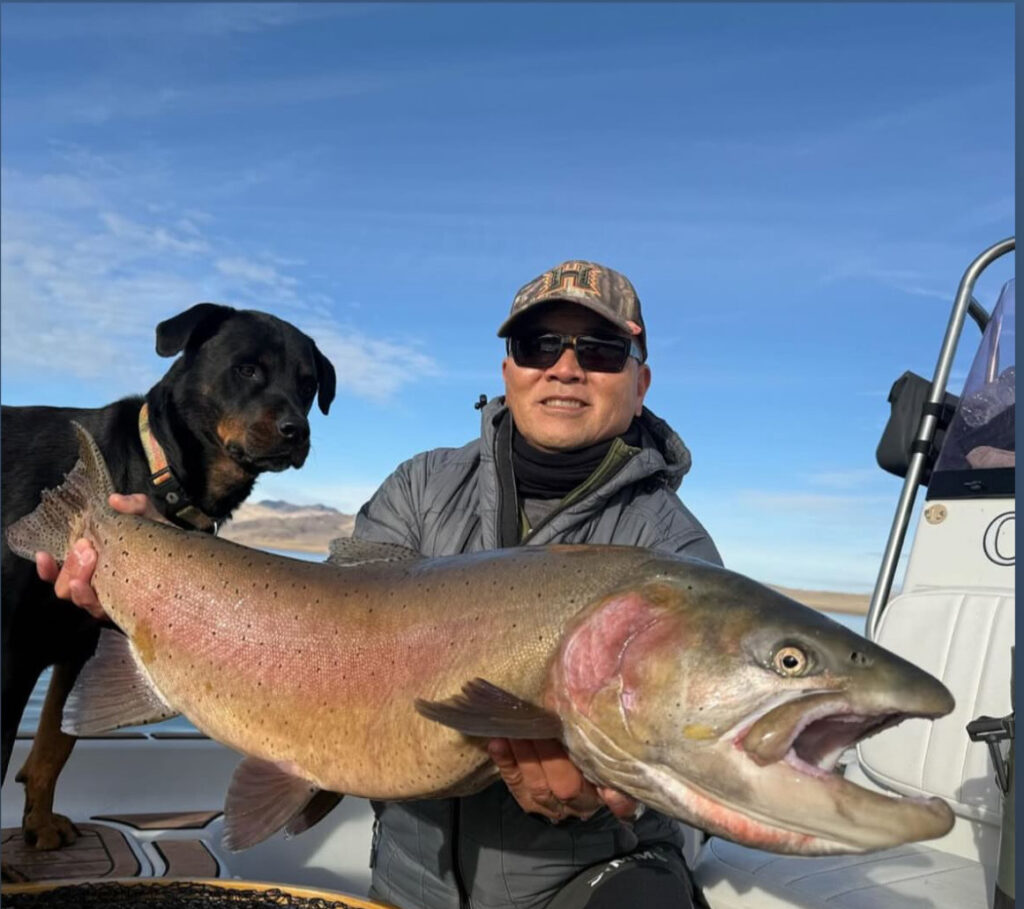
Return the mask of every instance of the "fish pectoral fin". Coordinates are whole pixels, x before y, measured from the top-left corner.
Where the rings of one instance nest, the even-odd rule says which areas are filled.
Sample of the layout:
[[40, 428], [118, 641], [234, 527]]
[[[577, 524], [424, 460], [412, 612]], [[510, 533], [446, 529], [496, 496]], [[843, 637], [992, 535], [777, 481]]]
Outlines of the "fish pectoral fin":
[[[322, 791], [311, 782], [285, 770], [279, 764], [253, 757], [246, 757], [235, 769], [226, 795], [223, 842], [225, 847], [233, 852], [241, 851], [262, 842], [280, 830], [287, 828], [311, 806]], [[313, 820], [303, 826], [301, 820], [294, 832], [300, 832], [322, 818], [333, 804], [317, 812], [315, 807]]]
[[102, 630], [94, 654], [81, 670], [64, 706], [61, 729], [68, 734], [79, 736], [98, 734], [126, 726], [159, 722], [177, 715], [177, 711], [167, 703], [154, 686], [133, 651], [128, 638], [117, 630]]
[[374, 542], [352, 538], [335, 538], [330, 541], [329, 548], [328, 562], [339, 567], [354, 567], [374, 563], [388, 563], [418, 561], [425, 558], [420, 552], [398, 544]]
[[344, 794], [326, 790], [317, 790], [306, 805], [285, 827], [286, 834], [290, 836], [299, 834], [313, 826], [321, 820], [337, 806], [343, 798]]
[[558, 715], [540, 706], [530, 703], [480, 677], [465, 684], [460, 694], [439, 702], [416, 699], [415, 708], [422, 716], [471, 736], [528, 739], [560, 738], [562, 734], [562, 722]]

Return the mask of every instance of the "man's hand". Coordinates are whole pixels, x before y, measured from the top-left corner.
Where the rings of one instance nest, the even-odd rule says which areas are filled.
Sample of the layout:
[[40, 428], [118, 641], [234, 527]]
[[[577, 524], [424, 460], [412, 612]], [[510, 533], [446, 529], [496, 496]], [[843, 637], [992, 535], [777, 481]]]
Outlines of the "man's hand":
[[579, 769], [572, 763], [560, 742], [554, 739], [542, 740], [492, 739], [488, 746], [488, 752], [513, 796], [525, 811], [539, 814], [553, 821], [560, 821], [570, 816], [588, 818], [605, 804], [616, 817], [627, 819], [634, 817], [639, 803], [615, 789], [595, 786], [584, 778]]
[[[58, 597], [71, 600], [75, 605], [85, 609], [95, 618], [103, 620], [106, 616], [91, 585], [91, 578], [96, 566], [96, 551], [87, 539], [78, 539], [74, 544], [60, 567], [50, 554], [41, 551], [35, 554], [37, 573], [42, 580], [55, 583], [55, 592]], [[109, 498], [109, 504], [118, 512], [143, 516], [151, 520], [162, 520], [162, 516], [156, 511], [145, 494], [122, 495], [113, 493]]]

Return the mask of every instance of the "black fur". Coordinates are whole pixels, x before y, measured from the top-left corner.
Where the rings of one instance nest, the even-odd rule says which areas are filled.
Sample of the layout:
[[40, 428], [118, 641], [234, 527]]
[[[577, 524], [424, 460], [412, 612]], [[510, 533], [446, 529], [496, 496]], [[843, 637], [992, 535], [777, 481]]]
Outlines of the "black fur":
[[[77, 448], [69, 421], [76, 420], [92, 434], [105, 456], [115, 487], [122, 492], [151, 492], [148, 466], [137, 428], [142, 400], [148, 401], [151, 427], [191, 503], [218, 522], [226, 519], [250, 492], [259, 472], [302, 466], [309, 449], [308, 413], [316, 394], [321, 411], [326, 414], [335, 393], [335, 370], [308, 336], [273, 316], [203, 302], [160, 324], [156, 331], [156, 351], [163, 356], [181, 355], [145, 397], [130, 397], [101, 408], [7, 407], [2, 408], [2, 522], [4, 528], [36, 507], [42, 490], [58, 485], [77, 459]], [[56, 662], [79, 667], [94, 649], [100, 626], [85, 611], [55, 597], [52, 586], [38, 580], [33, 563], [12, 554], [4, 538], [2, 546], [2, 771], [5, 778], [18, 724], [40, 672]]]

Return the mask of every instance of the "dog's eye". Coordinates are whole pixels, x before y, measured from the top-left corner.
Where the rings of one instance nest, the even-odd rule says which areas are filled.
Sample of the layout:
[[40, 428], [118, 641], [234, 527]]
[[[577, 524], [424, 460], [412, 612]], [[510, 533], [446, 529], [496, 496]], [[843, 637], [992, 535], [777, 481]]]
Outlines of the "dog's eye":
[[311, 399], [314, 395], [318, 386], [315, 381], [311, 379], [305, 379], [300, 381], [299, 386], [300, 395], [305, 399]]
[[257, 377], [259, 368], [252, 364], [242, 364], [236, 367], [236, 370], [243, 378], [250, 379]]

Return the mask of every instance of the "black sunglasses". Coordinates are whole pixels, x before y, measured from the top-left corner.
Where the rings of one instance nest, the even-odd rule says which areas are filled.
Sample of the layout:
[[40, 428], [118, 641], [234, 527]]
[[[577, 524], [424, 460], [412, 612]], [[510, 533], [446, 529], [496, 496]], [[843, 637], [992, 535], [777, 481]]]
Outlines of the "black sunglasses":
[[544, 332], [510, 337], [507, 342], [507, 349], [516, 364], [521, 367], [540, 369], [550, 368], [557, 362], [566, 348], [573, 348], [580, 367], [586, 371], [615, 373], [623, 370], [630, 355], [642, 362], [642, 355], [636, 342], [630, 338], [614, 335], [564, 335], [552, 332]]

